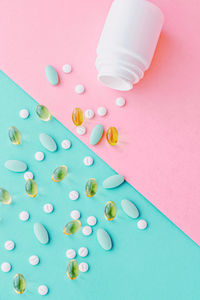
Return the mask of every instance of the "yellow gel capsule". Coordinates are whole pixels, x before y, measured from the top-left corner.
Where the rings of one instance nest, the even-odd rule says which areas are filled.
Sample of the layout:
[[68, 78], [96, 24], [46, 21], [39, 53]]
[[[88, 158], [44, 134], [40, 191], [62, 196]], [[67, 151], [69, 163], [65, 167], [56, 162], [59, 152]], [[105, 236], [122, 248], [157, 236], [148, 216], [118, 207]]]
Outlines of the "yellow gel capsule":
[[36, 108], [36, 112], [39, 118], [44, 121], [49, 121], [51, 118], [51, 114], [47, 107], [46, 107], [43, 105], [38, 105]]
[[79, 108], [74, 108], [73, 112], [72, 113], [72, 120], [75, 126], [79, 126], [83, 123], [84, 119], [83, 111]]
[[10, 204], [12, 200], [11, 201], [11, 197], [8, 191], [2, 188], [0, 188], [0, 203], [2, 203], [8, 205]]
[[25, 190], [27, 194], [29, 197], [33, 198], [37, 195], [38, 191], [38, 188], [36, 182], [32, 179], [28, 179], [25, 184]]
[[117, 144], [118, 140], [118, 132], [116, 128], [114, 127], [109, 127], [106, 133], [106, 138], [108, 143], [113, 146]]
[[110, 201], [108, 202], [107, 202], [105, 206], [104, 213], [105, 218], [109, 221], [111, 221], [116, 217], [117, 209], [115, 202], [111, 201]]
[[57, 167], [52, 174], [52, 180], [55, 182], [59, 182], [61, 181], [66, 177], [68, 169], [67, 166], [63, 165], [64, 166]]
[[78, 220], [74, 220], [69, 222], [65, 225], [63, 232], [65, 233], [63, 234], [70, 235], [71, 235], [77, 232], [81, 227], [81, 222]]
[[21, 294], [24, 293], [24, 292], [26, 288], [26, 282], [24, 276], [21, 274], [19, 273], [15, 275], [13, 281], [14, 290], [17, 294]]
[[21, 143], [21, 134], [19, 130], [15, 127], [13, 126], [12, 125], [9, 129], [9, 138], [12, 143], [12, 144], [17, 145]]
[[98, 185], [97, 184], [96, 180], [94, 178], [90, 178], [87, 182], [85, 188], [85, 192], [87, 196], [88, 197], [92, 197], [96, 194]]
[[79, 273], [79, 267], [77, 261], [75, 259], [71, 259], [73, 260], [70, 260], [67, 266], [67, 275], [70, 280], [72, 280], [76, 279]]

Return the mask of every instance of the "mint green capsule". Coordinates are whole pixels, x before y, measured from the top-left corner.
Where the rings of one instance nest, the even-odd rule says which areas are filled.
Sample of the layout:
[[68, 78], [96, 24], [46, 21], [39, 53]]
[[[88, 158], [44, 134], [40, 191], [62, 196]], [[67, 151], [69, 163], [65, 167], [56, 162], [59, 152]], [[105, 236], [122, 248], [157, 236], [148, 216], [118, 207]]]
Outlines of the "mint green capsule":
[[47, 79], [52, 85], [57, 85], [59, 80], [58, 78], [58, 74], [54, 67], [50, 65], [48, 65], [47, 67], [46, 65], [45, 71]]
[[77, 261], [75, 259], [71, 259], [73, 260], [70, 260], [67, 266], [67, 275], [70, 280], [72, 280], [76, 279], [79, 273], [79, 267]]
[[88, 197], [92, 197], [96, 194], [98, 186], [96, 180], [94, 178], [90, 178], [87, 182], [85, 188], [85, 192], [87, 196]]
[[37, 185], [35, 181], [32, 179], [28, 179], [25, 184], [25, 190], [28, 196], [32, 198], [33, 198], [37, 195], [38, 191]]
[[5, 163], [5, 167], [9, 170], [13, 172], [22, 172], [26, 171], [27, 167], [27, 164], [21, 161], [17, 160], [7, 160]]
[[41, 244], [47, 244], [49, 241], [49, 235], [46, 229], [43, 225], [39, 223], [35, 223], [34, 226], [34, 233], [36, 237]]
[[55, 182], [59, 182], [61, 181], [66, 177], [68, 169], [67, 166], [63, 165], [64, 166], [57, 167], [52, 174], [52, 180]]
[[108, 202], [107, 202], [105, 206], [104, 213], [105, 218], [109, 221], [111, 221], [116, 217], [117, 209], [115, 202], [111, 201], [110, 201]]
[[9, 138], [12, 143], [12, 144], [17, 145], [21, 143], [21, 134], [19, 130], [15, 127], [13, 126], [12, 125], [9, 129]]
[[107, 231], [103, 230], [105, 229], [100, 228], [99, 230], [98, 228], [97, 235], [97, 239], [100, 245], [103, 249], [107, 251], [111, 250], [112, 246], [112, 241], [110, 236]]
[[121, 185], [124, 181], [124, 176], [117, 174], [112, 176], [111, 176], [104, 180], [103, 183], [103, 187], [106, 189], [110, 189], [115, 188]]
[[9, 205], [12, 201], [11, 197], [8, 191], [2, 188], [0, 188], [0, 203], [2, 203], [6, 205]]
[[39, 118], [44, 121], [49, 121], [51, 118], [51, 114], [47, 107], [43, 105], [37, 105], [36, 110], [36, 112]]
[[81, 224], [80, 220], [75, 220], [68, 222], [65, 226], [63, 231], [65, 235], [71, 235], [75, 233], [81, 228]]
[[26, 282], [24, 276], [21, 274], [19, 273], [15, 275], [13, 281], [14, 290], [17, 294], [21, 294], [25, 292], [26, 286]]
[[101, 140], [103, 133], [103, 125], [99, 124], [95, 126], [92, 131], [90, 137], [90, 144], [92, 145], [96, 145]]

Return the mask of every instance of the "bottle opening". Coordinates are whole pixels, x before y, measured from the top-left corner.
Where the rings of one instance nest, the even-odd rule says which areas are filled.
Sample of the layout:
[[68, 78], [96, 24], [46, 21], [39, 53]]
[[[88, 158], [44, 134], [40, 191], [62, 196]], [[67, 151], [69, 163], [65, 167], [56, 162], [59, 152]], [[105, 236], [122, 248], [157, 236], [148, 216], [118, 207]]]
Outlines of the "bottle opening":
[[106, 86], [117, 90], [123, 91], [127, 91], [131, 90], [133, 86], [132, 86], [131, 82], [128, 81], [120, 77], [116, 77], [111, 75], [99, 75], [98, 78], [98, 80]]

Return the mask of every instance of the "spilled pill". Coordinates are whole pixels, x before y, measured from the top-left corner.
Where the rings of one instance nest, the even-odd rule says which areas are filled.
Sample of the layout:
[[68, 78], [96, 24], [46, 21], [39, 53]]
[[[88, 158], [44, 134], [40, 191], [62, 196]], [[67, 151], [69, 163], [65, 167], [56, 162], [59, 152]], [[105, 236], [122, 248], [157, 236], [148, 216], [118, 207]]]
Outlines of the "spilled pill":
[[139, 212], [137, 208], [134, 204], [134, 203], [126, 199], [123, 199], [121, 202], [121, 206], [124, 212], [130, 217], [134, 219], [138, 218], [139, 214]]
[[27, 194], [29, 197], [33, 198], [37, 195], [38, 191], [38, 188], [36, 182], [32, 179], [28, 179], [25, 184], [25, 190]]
[[41, 120], [44, 121], [49, 121], [51, 118], [51, 114], [47, 107], [43, 105], [37, 105], [36, 109], [36, 113]]
[[18, 160], [9, 160], [5, 162], [5, 167], [9, 170], [15, 172], [22, 172], [26, 171], [27, 167], [26, 163], [23, 162]]
[[112, 248], [112, 241], [109, 234], [103, 229], [101, 227], [99, 230], [98, 228], [97, 235], [97, 239], [100, 245], [103, 249], [108, 251], [109, 250]]
[[34, 226], [34, 233], [36, 237], [41, 244], [47, 244], [49, 241], [49, 235], [47, 231], [43, 225], [39, 223], [35, 223]]
[[50, 65], [48, 65], [47, 67], [46, 65], [45, 72], [46, 76], [48, 81], [53, 85], [57, 85], [59, 80], [58, 78], [58, 74], [54, 67]]
[[13, 284], [14, 290], [17, 294], [21, 294], [24, 293], [24, 292], [26, 288], [26, 282], [24, 276], [21, 274], [19, 273], [15, 275], [13, 279]]
[[11, 197], [8, 191], [2, 188], [0, 188], [0, 203], [7, 205], [9, 205], [12, 201]]
[[39, 139], [44, 148], [45, 148], [49, 151], [51, 152], [55, 152], [57, 149], [57, 145], [53, 138], [47, 134], [46, 133], [42, 133], [39, 135]]
[[67, 266], [67, 275], [70, 280], [72, 280], [76, 279], [79, 273], [79, 267], [77, 261], [75, 259], [71, 259], [73, 260], [70, 260]]
[[121, 175], [114, 175], [109, 177], [103, 181], [103, 187], [107, 189], [115, 188], [122, 184], [124, 181], [124, 177]]
[[17, 145], [19, 145], [21, 142], [21, 134], [20, 132], [16, 127], [12, 126], [9, 128], [9, 138], [12, 144]]
[[65, 235], [71, 235], [76, 233], [81, 227], [81, 222], [78, 220], [75, 220], [68, 222], [65, 226], [63, 231]]
[[95, 145], [101, 140], [103, 133], [103, 126], [100, 124], [99, 124], [95, 126], [92, 131], [90, 137], [90, 143], [91, 145]]

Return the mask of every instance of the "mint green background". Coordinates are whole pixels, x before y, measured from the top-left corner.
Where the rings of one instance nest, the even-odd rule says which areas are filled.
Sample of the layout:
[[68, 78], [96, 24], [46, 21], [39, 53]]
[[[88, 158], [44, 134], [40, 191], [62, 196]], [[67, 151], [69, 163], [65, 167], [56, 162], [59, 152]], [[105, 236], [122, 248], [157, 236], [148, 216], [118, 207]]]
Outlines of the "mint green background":
[[[49, 122], [42, 122], [35, 115], [36, 102], [1, 72], [0, 75], [0, 186], [5, 188], [12, 194], [13, 202], [10, 206], [0, 205], [0, 262], [9, 261], [13, 267], [11, 272], [7, 274], [0, 271], [0, 300], [13, 300], [17, 298], [31, 300], [41, 299], [37, 292], [37, 287], [41, 284], [46, 284], [49, 288], [49, 293], [45, 299], [54, 300], [68, 299], [73, 300], [130, 300], [200, 300], [200, 248], [163, 215], [129, 184], [125, 183], [119, 188], [112, 190], [103, 190], [102, 185], [103, 180], [108, 176], [115, 174], [114, 171], [54, 118]], [[9, 159], [15, 159], [24, 160], [35, 175], [35, 179], [39, 187], [39, 195], [34, 199], [29, 198], [25, 193], [24, 187], [25, 181], [22, 174], [12, 173], [4, 168], [4, 162]], [[83, 259], [78, 256], [78, 262], [84, 261], [88, 262], [90, 269], [88, 273], [82, 274], [74, 281], [70, 281], [66, 275], [67, 259], [64, 252], [69, 248], [73, 248], [77, 251], [80, 246], [85, 246], [89, 248], [89, 256]], [[86, 225], [87, 216], [94, 215], [98, 218], [98, 223], [94, 228], [93, 234], [89, 237], [82, 236], [81, 230], [73, 236], [65, 236], [62, 231], [64, 226], [70, 219], [70, 212], [74, 209], [80, 210], [82, 224]], [[120, 201], [124, 198], [132, 200], [140, 211], [141, 217], [147, 219], [149, 225], [148, 230], [144, 231], [137, 229], [136, 222], [127, 217], [120, 208]], [[99, 227], [105, 228], [111, 235], [114, 246], [112, 251], [106, 252], [98, 244], [96, 238], [96, 232]], [[40, 245], [33, 234], [33, 226], [34, 222], [41, 222], [49, 231], [51, 241], [49, 245]], [[50, 153], [41, 146], [38, 135], [43, 132], [50, 134], [57, 142], [59, 150], [55, 153]], [[23, 274], [27, 282], [27, 291], [21, 295], [14, 294], [12, 283], [12, 277], [19, 272]], [[51, 179], [51, 173], [57, 166], [65, 164], [70, 168], [67, 178], [62, 183], [54, 183]], [[110, 200], [116, 201], [118, 212], [116, 219], [111, 222], [105, 220], [103, 213], [105, 203]], [[91, 177], [95, 177], [99, 185], [98, 192], [94, 198], [87, 198], [84, 193], [85, 182]], [[8, 139], [8, 128], [14, 124], [22, 133], [22, 144], [18, 146], [12, 145]], [[29, 210], [31, 217], [28, 222], [21, 222], [17, 216], [21, 210]], [[10, 253], [4, 249], [4, 242], [9, 239], [16, 241], [16, 249]], [[53, 203], [55, 210], [53, 214], [47, 216], [43, 211], [43, 205], [47, 202]], [[39, 255], [41, 263], [34, 267], [29, 264], [28, 257], [34, 254]], [[82, 161], [86, 155], [91, 155], [95, 161], [93, 167], [85, 167]], [[70, 150], [63, 150], [60, 145], [61, 141], [66, 138], [72, 140], [72, 146]], [[75, 189], [80, 192], [80, 199], [75, 201], [68, 200], [68, 193]], [[31, 114], [26, 121], [19, 117], [19, 110], [23, 108], [28, 108]], [[37, 162], [34, 158], [35, 151], [44, 151], [46, 156], [44, 162]]]

